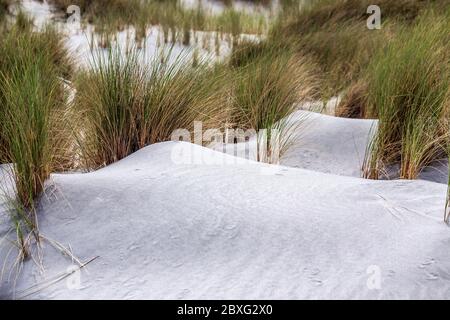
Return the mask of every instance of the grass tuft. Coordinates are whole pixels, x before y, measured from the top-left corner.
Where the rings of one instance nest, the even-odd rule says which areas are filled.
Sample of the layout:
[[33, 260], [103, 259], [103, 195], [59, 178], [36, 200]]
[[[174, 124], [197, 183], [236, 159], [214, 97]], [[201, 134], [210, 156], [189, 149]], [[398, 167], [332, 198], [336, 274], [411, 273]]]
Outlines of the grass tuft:
[[[245, 65], [236, 69], [234, 83], [233, 99], [235, 114], [234, 121], [239, 127], [259, 131], [265, 129], [268, 133], [265, 146], [258, 146], [266, 148], [269, 154], [271, 153], [270, 136], [271, 129], [278, 133], [278, 143], [280, 155], [284, 153], [294, 138], [293, 133], [299, 128], [293, 128], [297, 122], [291, 121], [290, 117], [298, 108], [301, 103], [314, 97], [316, 90], [316, 79], [314, 75], [314, 66], [307, 60], [288, 50], [284, 51], [275, 50], [266, 52]], [[264, 161], [266, 159], [258, 159]]]
[[368, 116], [378, 118], [379, 124], [364, 170], [364, 175], [369, 178], [378, 178], [385, 167], [396, 162], [400, 162], [400, 177], [406, 179], [415, 179], [425, 166], [445, 152], [443, 146], [448, 130], [444, 125], [449, 106], [448, 93], [450, 82], [450, 62], [448, 54], [448, 31], [450, 26], [447, 20], [432, 14], [423, 17], [415, 27], [403, 30], [397, 37], [375, 56], [368, 68]]
[[80, 139], [88, 168], [94, 168], [115, 162], [149, 144], [170, 140], [173, 131], [177, 129], [191, 129], [195, 121], [202, 121], [204, 128], [221, 126], [226, 118], [225, 97], [225, 86], [220, 72], [199, 61], [197, 67], [193, 68], [186, 61], [186, 57], [181, 55], [169, 64], [166, 57], [156, 56], [147, 67], [142, 67], [140, 54], [135, 49], [124, 55], [118, 47], [110, 50], [107, 57], [98, 56], [88, 73], [83, 76], [78, 83], [76, 103], [78, 109], [83, 111], [86, 131]]
[[29, 234], [37, 234], [36, 211], [37, 200], [44, 190], [46, 181], [52, 171], [58, 166], [58, 162], [62, 159], [61, 155], [66, 149], [61, 143], [68, 141], [67, 137], [62, 137], [63, 132], [54, 129], [64, 126], [65, 94], [61, 79], [68, 66], [64, 65], [62, 61], [71, 61], [66, 55], [58, 34], [49, 28], [42, 32], [33, 32], [29, 26], [26, 19], [22, 19], [9, 29], [5, 36], [0, 41], [0, 162], [12, 164], [11, 179], [13, 183], [14, 194], [11, 203], [13, 207], [19, 243], [29, 244]]

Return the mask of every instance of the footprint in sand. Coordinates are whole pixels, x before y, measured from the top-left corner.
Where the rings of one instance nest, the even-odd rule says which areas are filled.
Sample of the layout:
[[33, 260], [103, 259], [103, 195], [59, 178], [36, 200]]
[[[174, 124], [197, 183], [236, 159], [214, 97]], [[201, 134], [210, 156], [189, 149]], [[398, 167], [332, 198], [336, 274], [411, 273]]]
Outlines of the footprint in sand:
[[424, 269], [427, 267], [428, 267], [434, 264], [435, 262], [436, 261], [432, 258], [428, 259], [424, 262], [419, 265], [419, 268]]
[[321, 273], [320, 269], [316, 268], [310, 269], [306, 267], [302, 270], [306, 273], [308, 273], [308, 277], [311, 282], [316, 286], [320, 286], [324, 283], [323, 282], [320, 278], [316, 277]]

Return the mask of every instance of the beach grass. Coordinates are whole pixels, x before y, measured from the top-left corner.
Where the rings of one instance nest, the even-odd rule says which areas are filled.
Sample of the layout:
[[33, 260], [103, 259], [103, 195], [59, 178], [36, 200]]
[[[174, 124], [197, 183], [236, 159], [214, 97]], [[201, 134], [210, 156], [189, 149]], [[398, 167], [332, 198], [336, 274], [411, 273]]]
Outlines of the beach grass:
[[[313, 99], [317, 91], [317, 82], [314, 73], [314, 67], [312, 63], [288, 49], [282, 50], [278, 49], [267, 51], [243, 65], [235, 68], [235, 73], [232, 99], [235, 112], [234, 117], [234, 122], [239, 127], [256, 131], [267, 130], [267, 136], [262, 138], [266, 145], [262, 146], [269, 154], [269, 163], [272, 146], [271, 141], [271, 132], [277, 132], [278, 157], [282, 155], [287, 149], [295, 137], [294, 132], [298, 131], [298, 127], [293, 128], [300, 122], [290, 121], [291, 117], [303, 102]], [[268, 159], [257, 159], [264, 162]]]
[[136, 50], [125, 53], [118, 48], [111, 48], [106, 57], [100, 55], [94, 58], [94, 63], [78, 82], [76, 102], [77, 109], [82, 111], [86, 129], [80, 139], [87, 168], [104, 166], [119, 160], [149, 144], [170, 140], [175, 129], [191, 129], [196, 121], [202, 121], [204, 129], [223, 126], [227, 116], [225, 100], [226, 87], [219, 72], [200, 61], [194, 69], [187, 61], [187, 55], [182, 54], [169, 64], [166, 59], [166, 54], [154, 57], [148, 66], [143, 66], [140, 62], [142, 58]]
[[[66, 96], [61, 79], [68, 67], [63, 62], [70, 62], [70, 58], [66, 56], [58, 33], [48, 28], [42, 32], [32, 32], [31, 25], [19, 20], [6, 34], [0, 41], [0, 129], [1, 133], [0, 146], [2, 163], [12, 163], [11, 180], [14, 186], [14, 194], [11, 200], [14, 209], [17, 233], [24, 235], [19, 242], [23, 244], [27, 243], [25, 234], [37, 234], [36, 211], [38, 200], [45, 188], [45, 184], [51, 172], [61, 165], [60, 161], [67, 156], [65, 143], [69, 140], [65, 137], [66, 130], [55, 130], [62, 127], [65, 120]], [[35, 236], [36, 241], [40, 240]]]
[[[316, 0], [303, 2], [292, 0], [282, 1], [282, 7], [275, 22], [272, 23], [267, 42], [283, 42], [295, 47], [304, 55], [311, 56], [320, 67], [323, 80], [321, 94], [324, 100], [340, 94], [363, 77], [366, 68], [375, 53], [388, 42], [403, 30], [402, 26], [408, 28], [415, 24], [417, 19], [428, 10], [433, 10], [438, 13], [445, 12], [450, 6], [447, 0], [434, 0], [416, 1], [404, 0], [400, 1], [382, 0], [373, 3], [368, 0]], [[382, 25], [381, 30], [369, 30], [365, 24], [369, 15], [366, 10], [370, 4], [377, 4], [380, 8], [382, 17], [381, 21]]]
[[396, 162], [400, 163], [399, 178], [410, 179], [415, 179], [424, 167], [445, 152], [443, 146], [448, 129], [444, 127], [445, 119], [448, 115], [448, 90], [450, 83], [450, 62], [448, 54], [448, 38], [449, 22], [444, 18], [431, 14], [421, 18], [417, 25], [411, 28], [406, 28], [391, 42], [373, 58], [367, 70], [368, 88], [368, 116], [379, 119], [377, 133], [364, 171], [367, 178], [378, 178], [386, 166]]

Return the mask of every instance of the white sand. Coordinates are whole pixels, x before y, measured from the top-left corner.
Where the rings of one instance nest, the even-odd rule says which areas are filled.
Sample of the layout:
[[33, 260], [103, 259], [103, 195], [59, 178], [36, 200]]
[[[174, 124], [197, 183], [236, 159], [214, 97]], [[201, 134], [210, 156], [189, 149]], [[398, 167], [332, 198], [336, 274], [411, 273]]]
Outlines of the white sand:
[[[250, 161], [234, 165], [177, 164], [172, 161], [172, 150], [191, 150], [205, 161], [223, 159], [223, 154], [196, 145], [169, 142], [150, 146], [107, 168], [88, 174], [54, 175], [53, 195], [44, 200], [39, 212], [41, 233], [73, 249], [74, 254], [84, 262], [99, 256], [81, 272], [80, 287], [74, 289], [73, 278], [65, 279], [25, 298], [76, 299], [87, 298], [126, 299], [149, 298], [159, 299], [182, 298], [186, 299], [209, 298], [227, 299], [346, 298], [358, 299], [401, 298], [450, 298], [450, 229], [442, 221], [446, 185], [423, 181], [371, 181], [296, 168], [280, 167], [272, 171], [262, 164]], [[346, 132], [351, 136], [363, 132], [367, 122], [318, 116], [308, 136], [308, 153], [293, 159], [306, 159], [306, 155], [316, 154], [308, 161], [315, 171], [333, 171], [336, 167], [343, 174], [353, 175], [358, 159], [352, 160], [352, 147], [339, 133]], [[58, 275], [63, 275], [73, 263], [47, 244], [44, 249], [45, 274], [40, 273], [32, 261], [27, 262], [16, 283], [16, 298], [34, 291], [21, 291]], [[12, 297], [13, 282], [4, 280], [0, 290], [0, 297]], [[8, 245], [3, 242], [0, 261], [4, 261]], [[357, 151], [361, 148], [361, 138], [356, 138]], [[379, 290], [376, 275], [379, 270]]]
[[[446, 163], [427, 170], [423, 176], [438, 183], [423, 181], [370, 181], [358, 178], [372, 121], [344, 119], [309, 113], [309, 120], [303, 134], [281, 161], [284, 166], [269, 166], [246, 160], [234, 165], [236, 158], [195, 145], [171, 142], [152, 145], [111, 166], [89, 174], [54, 175], [39, 210], [40, 229], [42, 234], [69, 247], [83, 263], [99, 256], [82, 270], [78, 283], [78, 272], [53, 284], [51, 280], [68, 274], [75, 263], [45, 242], [42, 271], [34, 261], [27, 261], [15, 282], [13, 274], [5, 273], [0, 283], [0, 298], [104, 299], [176, 299], [223, 299], [349, 298], [354, 299], [420, 298], [425, 299], [450, 298], [450, 229], [442, 222], [446, 185]], [[6, 212], [0, 201], [0, 266], [10, 267], [17, 252], [5, 238], [9, 228]], [[173, 162], [173, 150], [193, 152], [204, 163], [178, 164]], [[227, 164], [209, 164], [225, 158], [231, 161]]]
[[[301, 121], [301, 125], [295, 128], [300, 132], [292, 145], [282, 157], [280, 163], [285, 166], [301, 168], [326, 173], [330, 173], [344, 176], [361, 177], [363, 164], [367, 146], [377, 124], [376, 120], [340, 118], [308, 111], [300, 110], [292, 115], [290, 121], [297, 122]], [[419, 178], [424, 180], [447, 184], [448, 170], [448, 159], [440, 159], [424, 169]], [[213, 145], [214, 150], [242, 156], [246, 155], [245, 150], [253, 150], [248, 158], [256, 160], [256, 140], [253, 136], [249, 143], [240, 143], [236, 145], [229, 144], [225, 146], [218, 144]], [[397, 179], [398, 173], [391, 168], [391, 179]], [[311, 108], [307, 104], [304, 109]]]

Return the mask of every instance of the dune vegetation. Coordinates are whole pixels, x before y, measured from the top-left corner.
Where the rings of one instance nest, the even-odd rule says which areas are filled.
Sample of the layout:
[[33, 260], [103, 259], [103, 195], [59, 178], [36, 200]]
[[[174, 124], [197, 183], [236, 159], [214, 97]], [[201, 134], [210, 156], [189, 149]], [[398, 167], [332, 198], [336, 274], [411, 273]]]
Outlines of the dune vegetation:
[[376, 178], [383, 170], [382, 166], [388, 165], [396, 162], [400, 162], [400, 178], [415, 179], [423, 168], [430, 164], [434, 160], [439, 159], [446, 152], [445, 143], [448, 135], [447, 118], [449, 113], [450, 103], [448, 93], [450, 85], [450, 62], [448, 52], [450, 48], [448, 41], [449, 20], [443, 17], [432, 15], [420, 18], [414, 27], [403, 30], [385, 47], [383, 51], [375, 55], [368, 68], [367, 76], [368, 88], [367, 116], [380, 119], [378, 129], [368, 161], [365, 174], [371, 178]]
[[362, 0], [341, 0], [335, 1], [319, 0], [310, 2], [299, 10], [295, 1], [282, 10], [266, 41], [243, 49], [234, 60], [238, 61], [247, 57], [251, 59], [268, 48], [288, 44], [310, 59], [320, 67], [319, 75], [322, 99], [326, 100], [335, 95], [342, 95], [342, 100], [336, 110], [336, 115], [357, 118], [379, 118], [379, 125], [367, 153], [362, 173], [364, 177], [377, 179], [392, 176], [392, 168], [398, 165], [399, 169], [395, 176], [405, 179], [416, 179], [423, 169], [447, 155], [445, 142], [448, 138], [449, 96], [449, 22], [450, 4], [446, 1], [376, 1], [382, 12], [382, 25], [380, 30], [369, 30], [366, 26], [367, 15], [366, 10], [371, 2]]
[[110, 36], [119, 30], [123, 30], [127, 26], [133, 26], [137, 30], [136, 37], [141, 40], [145, 35], [145, 30], [150, 26], [158, 25], [164, 30], [164, 42], [181, 42], [188, 45], [191, 40], [191, 31], [215, 31], [236, 36], [242, 33], [253, 34], [261, 34], [267, 31], [269, 24], [269, 19], [263, 13], [255, 13], [251, 14], [237, 10], [230, 6], [218, 14], [213, 14], [201, 5], [192, 8], [184, 6], [179, 0], [160, 1], [162, 0], [150, 1], [132, 0], [128, 1], [118, 0], [99, 0], [95, 1], [79, 0], [50, 0], [53, 5], [64, 13], [70, 5], [79, 5], [82, 21], [95, 25], [97, 32]]
[[281, 156], [285, 152], [297, 131], [299, 123], [290, 121], [290, 116], [297, 110], [299, 105], [313, 99], [317, 94], [317, 90], [314, 64], [287, 48], [283, 50], [264, 50], [264, 52], [247, 63], [240, 66], [233, 66], [233, 79], [232, 106], [234, 123], [240, 128], [253, 129], [257, 131], [267, 130], [267, 136], [258, 137], [258, 143], [268, 153], [260, 155], [263, 162], [270, 162], [273, 146], [271, 140], [271, 134], [279, 135], [279, 143], [277, 155]]
[[[283, 152], [300, 128], [293, 128], [288, 118], [302, 103], [320, 99], [324, 101], [336, 95], [343, 96], [336, 115], [358, 118], [375, 118], [379, 121], [366, 155], [362, 175], [372, 179], [384, 178], [392, 167], [399, 166], [397, 177], [404, 179], [416, 179], [423, 169], [438, 159], [449, 157], [450, 75], [449, 37], [450, 5], [444, 0], [404, 1], [379, 0], [383, 21], [381, 30], [369, 30], [366, 26], [368, 0], [317, 0], [300, 7], [299, 1], [289, 0], [281, 1], [281, 7], [276, 17], [270, 18], [259, 13], [253, 14], [237, 11], [231, 7], [216, 15], [209, 14], [201, 7], [190, 9], [180, 6], [179, 1], [116, 1], [51, 0], [62, 11], [70, 4], [80, 5], [84, 21], [95, 24], [97, 31], [114, 32], [131, 24], [143, 34], [149, 25], [158, 25], [185, 44], [189, 44], [190, 30], [210, 30], [238, 36], [242, 33], [264, 34], [262, 41], [235, 41], [230, 57], [223, 62], [199, 61], [188, 64], [182, 54], [170, 65], [166, 56], [157, 56], [148, 64], [141, 63], [141, 52], [135, 48], [126, 53], [113, 47], [93, 58], [94, 63], [87, 69], [77, 69], [62, 40], [62, 35], [50, 27], [36, 32], [25, 15], [19, 14], [0, 40], [0, 163], [12, 163], [15, 194], [14, 211], [19, 244], [25, 258], [31, 239], [29, 235], [37, 233], [35, 210], [51, 173], [76, 169], [91, 170], [113, 163], [150, 144], [170, 140], [173, 131], [180, 128], [192, 129], [195, 121], [203, 121], [203, 130], [235, 128], [262, 130], [276, 129], [281, 135]], [[0, 17], [9, 2], [0, 0]], [[268, 1], [253, 1], [264, 4]]]
[[12, 204], [20, 247], [24, 256], [28, 254], [27, 246], [33, 239], [27, 235], [35, 234], [34, 241], [40, 241], [37, 235], [36, 200], [45, 189], [45, 182], [51, 173], [64, 167], [71, 161], [69, 133], [65, 126], [68, 115], [66, 96], [61, 78], [69, 74], [70, 59], [62, 44], [60, 35], [49, 27], [41, 32], [32, 32], [32, 22], [21, 16], [15, 25], [9, 28], [6, 34], [0, 41], [0, 101], [1, 163], [13, 163], [11, 178], [15, 186]]
[[100, 56], [94, 58], [94, 63], [88, 71], [80, 74], [76, 88], [78, 93], [75, 102], [76, 109], [82, 112], [83, 130], [79, 139], [84, 161], [87, 168], [94, 168], [112, 163], [121, 159], [149, 144], [170, 140], [173, 131], [180, 128], [192, 129], [194, 121], [202, 121], [204, 129], [223, 127], [228, 116], [227, 107], [225, 109], [227, 84], [224, 76], [219, 69], [209, 68], [201, 62], [194, 68], [187, 64], [184, 55], [180, 55], [173, 64], [164, 63], [165, 55], [155, 56], [149, 66], [142, 66], [139, 59], [139, 53], [135, 50], [125, 54], [117, 48], [111, 48], [106, 57]]
[[83, 113], [82, 135], [78, 138], [87, 168], [94, 168], [112, 163], [121, 159], [149, 144], [170, 140], [173, 131], [180, 128], [193, 129], [194, 121], [202, 121], [202, 131], [210, 129], [232, 129], [278, 130], [283, 137], [283, 150], [288, 144], [295, 129], [288, 126], [288, 118], [297, 108], [298, 104], [313, 98], [317, 91], [313, 65], [309, 61], [300, 58], [291, 52], [267, 52], [261, 57], [246, 65], [231, 67], [222, 64], [210, 65], [205, 61], [199, 61], [195, 67], [186, 64], [187, 56], [183, 53], [170, 64], [165, 63], [167, 57], [161, 55], [154, 57], [148, 66], [142, 66], [138, 51], [134, 50], [124, 54], [119, 48], [111, 48], [107, 56], [98, 56], [89, 70], [79, 75], [75, 108]]

